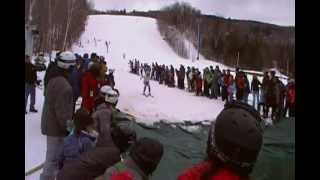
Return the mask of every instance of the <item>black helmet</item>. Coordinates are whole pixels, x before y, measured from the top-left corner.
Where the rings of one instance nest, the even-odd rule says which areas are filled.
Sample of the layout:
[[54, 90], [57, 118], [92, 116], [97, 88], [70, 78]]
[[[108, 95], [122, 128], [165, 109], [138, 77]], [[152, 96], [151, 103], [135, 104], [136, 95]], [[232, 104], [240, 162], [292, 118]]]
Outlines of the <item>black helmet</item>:
[[231, 101], [230, 103], [226, 103], [225, 107], [220, 113], [217, 117], [215, 122], [213, 122], [210, 129], [209, 134], [207, 145], [207, 153], [209, 158], [216, 158], [220, 160], [224, 164], [225, 164], [235, 171], [245, 174], [249, 174], [252, 170], [261, 148], [263, 140], [263, 132], [261, 124], [262, 120], [260, 116], [256, 110], [249, 105], [241, 102], [235, 101]]
[[144, 173], [147, 175], [149, 175], [153, 173], [157, 167], [162, 157], [164, 149], [162, 144], [159, 141], [152, 139], [144, 137], [144, 138], [139, 139], [132, 147], [130, 151], [130, 156]]

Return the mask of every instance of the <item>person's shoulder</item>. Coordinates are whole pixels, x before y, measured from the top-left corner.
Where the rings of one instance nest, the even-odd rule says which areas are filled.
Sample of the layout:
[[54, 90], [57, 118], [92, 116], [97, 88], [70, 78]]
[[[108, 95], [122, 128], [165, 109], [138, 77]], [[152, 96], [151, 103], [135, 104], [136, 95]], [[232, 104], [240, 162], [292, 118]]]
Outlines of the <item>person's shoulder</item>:
[[200, 177], [204, 171], [210, 168], [210, 164], [207, 162], [202, 162], [200, 163], [195, 165], [186, 170], [182, 173], [179, 175], [177, 179], [180, 180], [189, 180], [200, 179]]

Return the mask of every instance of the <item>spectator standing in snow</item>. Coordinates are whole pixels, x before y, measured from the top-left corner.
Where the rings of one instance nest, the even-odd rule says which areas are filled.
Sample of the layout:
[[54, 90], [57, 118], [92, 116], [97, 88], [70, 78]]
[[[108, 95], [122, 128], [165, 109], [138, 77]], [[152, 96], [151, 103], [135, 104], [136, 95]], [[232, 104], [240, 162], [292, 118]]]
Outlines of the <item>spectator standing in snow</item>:
[[252, 80], [251, 83], [251, 90], [253, 99], [253, 103], [252, 105], [255, 109], [259, 109], [258, 108], [260, 102], [259, 97], [259, 86], [262, 85], [260, 81], [258, 79], [256, 75], [254, 75]]
[[191, 69], [188, 65], [186, 74], [187, 80], [187, 87], [188, 85], [187, 89], [190, 93], [191, 89], [191, 74], [190, 76], [191, 72]]
[[268, 85], [268, 88], [266, 92], [266, 107], [267, 105], [266, 113], [266, 117], [268, 117], [269, 111], [270, 107], [271, 109], [271, 118], [274, 120], [276, 113], [276, 103], [277, 97], [276, 90], [277, 80], [275, 76], [275, 71], [271, 71], [271, 78]]
[[203, 92], [204, 96], [209, 97], [209, 82], [208, 84], [209, 78], [209, 68], [206, 67], [203, 71], [203, 82], [204, 80], [203, 85], [204, 89]]
[[202, 88], [203, 81], [201, 76], [201, 72], [199, 71], [197, 71], [197, 74], [195, 80], [196, 94], [196, 96], [201, 96], [203, 95]]
[[80, 108], [75, 114], [74, 119], [74, 124], [75, 128], [72, 134], [71, 134], [64, 139], [64, 143], [61, 154], [60, 153], [59, 164], [59, 169], [61, 169], [64, 165], [69, 163], [79, 158], [80, 154], [87, 152], [90, 149], [94, 148], [97, 135], [97, 134], [94, 130], [95, 122], [86, 110]]
[[36, 93], [36, 84], [40, 81], [37, 81], [37, 76], [36, 67], [31, 63], [30, 56], [26, 55], [25, 58], [25, 114], [27, 114], [27, 104], [29, 96], [29, 95], [31, 96], [30, 109], [29, 107], [30, 112], [39, 112], [35, 109]]
[[217, 78], [218, 79], [214, 80], [216, 84], [215, 91], [215, 95], [218, 97], [222, 96], [221, 95], [220, 89], [221, 89], [219, 81], [221, 76], [222, 76], [222, 74], [218, 65], [217, 65], [214, 71], [215, 75]]
[[261, 91], [260, 101], [259, 104], [258, 111], [259, 113], [262, 105], [263, 111], [263, 117], [266, 118], [268, 117], [267, 99], [267, 94], [269, 90], [270, 80], [268, 73], [269, 72], [265, 72], [264, 75], [262, 82]]
[[285, 88], [283, 84], [279, 79], [278, 77], [275, 77], [275, 82], [276, 80], [275, 87], [275, 97], [276, 95], [275, 102], [275, 111], [274, 116], [273, 118], [275, 122], [278, 122], [283, 113], [284, 109], [284, 102]]
[[250, 93], [250, 84], [248, 80], [247, 76], [243, 71], [244, 83], [244, 89], [243, 98], [243, 102], [248, 104], [248, 97]]
[[295, 99], [295, 84], [294, 80], [290, 80], [287, 85], [286, 90], [286, 95], [285, 99], [286, 99], [285, 103], [284, 116], [286, 116], [288, 109], [289, 111], [289, 117], [295, 117], [295, 102], [296, 104]]
[[185, 87], [184, 81], [185, 79], [185, 67], [182, 65], [180, 65], [179, 75], [180, 77], [180, 89], [183, 89], [184, 91]]
[[84, 68], [83, 66], [84, 71], [87, 71], [88, 70], [88, 66], [90, 61], [89, 57], [87, 53], [86, 52], [83, 56], [84, 66], [83, 64]]
[[234, 77], [230, 75], [228, 79], [230, 80], [228, 80], [228, 84], [229, 84], [227, 88], [228, 94], [228, 96], [227, 101], [230, 102], [233, 100], [234, 100], [234, 96], [236, 89], [235, 82], [233, 78]]
[[224, 74], [223, 80], [222, 95], [222, 101], [226, 100], [227, 102], [228, 98], [227, 100], [228, 96], [228, 88], [230, 81], [230, 76], [233, 76], [230, 74], [230, 70], [228, 69], [226, 74]]
[[236, 85], [236, 99], [242, 101], [243, 101], [244, 92], [245, 88], [245, 82], [244, 73], [242, 72], [238, 72], [236, 75], [235, 79]]
[[75, 65], [76, 58], [74, 54], [67, 51], [59, 54], [56, 58], [56, 64], [51, 65], [57, 67], [52, 67], [52, 72], [47, 77], [48, 84], [45, 90], [45, 96], [41, 120], [41, 130], [42, 134], [47, 136], [46, 160], [43, 167], [43, 171], [40, 175], [40, 180], [50, 180], [55, 179], [56, 173], [58, 169], [58, 163], [59, 153], [63, 145], [63, 138], [68, 134], [68, 130], [67, 124], [71, 121], [73, 113], [73, 99], [72, 88], [68, 81], [70, 67]]

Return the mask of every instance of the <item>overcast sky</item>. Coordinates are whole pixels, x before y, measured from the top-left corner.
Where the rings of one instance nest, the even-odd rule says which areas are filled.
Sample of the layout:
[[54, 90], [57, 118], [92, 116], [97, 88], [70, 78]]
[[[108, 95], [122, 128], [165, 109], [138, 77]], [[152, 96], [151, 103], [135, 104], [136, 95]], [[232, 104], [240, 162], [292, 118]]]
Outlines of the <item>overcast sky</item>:
[[[201, 10], [202, 14], [218, 15], [226, 18], [239, 19], [243, 19], [260, 21], [280, 25], [295, 25], [295, 0], [183, 0], [189, 3], [194, 7]], [[100, 10], [115, 9], [124, 9], [124, 8], [128, 11], [132, 11], [133, 9], [145, 11], [150, 10], [157, 10], [164, 6], [169, 5], [177, 1], [182, 1], [180, 0], [92, 0], [96, 9]]]

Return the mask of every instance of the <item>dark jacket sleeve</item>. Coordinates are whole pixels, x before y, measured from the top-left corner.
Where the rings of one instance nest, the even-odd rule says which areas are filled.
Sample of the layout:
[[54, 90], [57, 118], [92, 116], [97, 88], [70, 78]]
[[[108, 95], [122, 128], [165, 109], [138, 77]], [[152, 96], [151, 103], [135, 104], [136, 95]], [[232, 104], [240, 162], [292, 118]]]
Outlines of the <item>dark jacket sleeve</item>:
[[73, 109], [73, 101], [72, 88], [61, 88], [61, 89], [60, 93], [56, 95], [57, 100], [56, 101], [55, 106], [55, 110], [56, 116], [58, 120], [61, 129], [67, 129], [67, 121], [72, 119]]
[[114, 148], [94, 148], [90, 150], [89, 151], [82, 154], [81, 155], [79, 159], [69, 164], [70, 163], [67, 164], [59, 171], [57, 176], [57, 180], [92, 180], [99, 176], [103, 175], [107, 168], [111, 167], [112, 166], [116, 163], [120, 161], [120, 153], [118, 149]]

